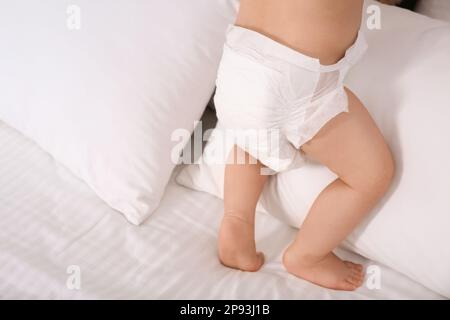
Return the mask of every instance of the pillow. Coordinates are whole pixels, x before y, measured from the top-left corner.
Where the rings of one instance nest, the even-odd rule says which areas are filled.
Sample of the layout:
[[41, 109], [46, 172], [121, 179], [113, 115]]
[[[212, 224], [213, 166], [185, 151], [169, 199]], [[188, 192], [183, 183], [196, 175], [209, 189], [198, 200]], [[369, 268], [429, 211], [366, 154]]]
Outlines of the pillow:
[[188, 134], [178, 140], [171, 138], [174, 130], [183, 128], [189, 133], [201, 115], [213, 91], [216, 72], [227, 25], [232, 22], [236, 11], [237, 2], [228, 0], [183, 0], [161, 1], [117, 0], [80, 0], [69, 6], [66, 1], [53, 0], [37, 1], [15, 0], [0, 9], [0, 119], [31, 138], [84, 181], [111, 207], [123, 213], [130, 222], [137, 225], [150, 215], [157, 206], [177, 159], [170, 156], [175, 148], [190, 138]]
[[[450, 251], [447, 247], [450, 242], [450, 149], [448, 145], [450, 114], [450, 27], [444, 23], [395, 7], [382, 6], [382, 30], [365, 31], [369, 44], [369, 50], [361, 61], [350, 73], [346, 80], [348, 87], [356, 93], [367, 107], [386, 138], [394, 154], [397, 166], [396, 179], [390, 191], [372, 213], [347, 239], [344, 246], [364, 256], [397, 270], [446, 297], [450, 297]], [[316, 197], [330, 183], [336, 179], [336, 175], [320, 164], [309, 161], [306, 166], [270, 177], [258, 204], [258, 210], [267, 212], [295, 227], [299, 227]], [[181, 184], [223, 197], [223, 165], [202, 163], [186, 167], [176, 179]], [[223, 160], [216, 151], [222, 148], [221, 139], [211, 139], [205, 151], [204, 160]]]
[[450, 1], [446, 0], [420, 0], [416, 11], [423, 14], [434, 18], [443, 20], [450, 21]]

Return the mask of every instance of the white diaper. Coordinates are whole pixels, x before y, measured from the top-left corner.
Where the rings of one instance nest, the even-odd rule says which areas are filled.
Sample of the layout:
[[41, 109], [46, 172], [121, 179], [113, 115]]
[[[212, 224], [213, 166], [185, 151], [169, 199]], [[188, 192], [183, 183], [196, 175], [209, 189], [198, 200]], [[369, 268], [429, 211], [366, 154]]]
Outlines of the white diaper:
[[346, 52], [345, 57], [335, 64], [327, 66], [321, 65], [319, 60], [300, 53], [257, 32], [230, 24], [227, 31], [226, 41], [216, 83], [217, 88], [214, 100], [221, 129], [226, 129], [227, 136], [231, 134], [233, 143], [226, 144], [229, 150], [235, 143], [273, 171], [278, 172], [298, 167], [304, 164], [305, 160], [298, 148], [309, 140], [330, 120], [341, 112], [348, 112], [348, 100], [343, 84], [343, 80], [351, 66], [361, 57], [368, 47], [361, 30], [356, 41]]

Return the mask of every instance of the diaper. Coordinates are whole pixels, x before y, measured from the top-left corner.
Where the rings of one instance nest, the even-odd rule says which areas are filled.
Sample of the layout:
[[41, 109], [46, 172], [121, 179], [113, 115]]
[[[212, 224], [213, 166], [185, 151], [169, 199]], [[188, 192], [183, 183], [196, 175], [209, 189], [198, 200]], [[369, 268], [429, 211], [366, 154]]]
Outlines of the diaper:
[[341, 112], [348, 112], [348, 99], [343, 85], [343, 81], [348, 71], [359, 59], [368, 48], [361, 30], [356, 41], [346, 52], [344, 57], [334, 65], [321, 65], [319, 60], [300, 53], [257, 32], [230, 24], [227, 30], [226, 40], [216, 82], [216, 92], [214, 100], [220, 127], [226, 134], [228, 143], [224, 146], [226, 155], [235, 144], [257, 159], [274, 173], [301, 167], [307, 160], [299, 148], [309, 140], [329, 121]]

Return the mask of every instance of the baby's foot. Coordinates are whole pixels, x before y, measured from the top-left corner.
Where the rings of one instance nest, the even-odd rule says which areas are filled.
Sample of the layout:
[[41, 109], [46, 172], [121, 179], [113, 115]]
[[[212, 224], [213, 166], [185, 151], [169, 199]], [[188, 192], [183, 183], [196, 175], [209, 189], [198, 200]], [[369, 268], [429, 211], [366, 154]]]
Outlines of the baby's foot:
[[219, 250], [219, 258], [222, 264], [229, 267], [250, 272], [258, 271], [264, 263], [264, 255], [260, 252], [256, 252], [256, 249], [254, 237], [254, 226], [248, 222], [237, 216], [225, 214], [222, 220], [219, 235], [218, 252]]
[[288, 248], [283, 255], [283, 263], [288, 271], [289, 272], [297, 276], [320, 286], [332, 289], [339, 290], [353, 291], [362, 285], [364, 280], [363, 267], [362, 265], [353, 263], [348, 261], [343, 261], [334, 254], [330, 253], [318, 262], [305, 261], [308, 259], [300, 259], [295, 253], [293, 248]]

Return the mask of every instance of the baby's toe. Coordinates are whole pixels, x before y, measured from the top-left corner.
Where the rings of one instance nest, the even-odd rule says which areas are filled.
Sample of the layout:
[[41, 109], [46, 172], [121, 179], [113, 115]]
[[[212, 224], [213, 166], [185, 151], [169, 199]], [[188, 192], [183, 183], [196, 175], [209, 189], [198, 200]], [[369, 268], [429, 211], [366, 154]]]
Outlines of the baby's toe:
[[362, 271], [358, 270], [352, 270], [351, 273], [352, 277], [355, 277], [359, 279], [363, 279], [364, 277], [364, 273]]
[[345, 265], [349, 268], [350, 271], [346, 281], [347, 282], [354, 286], [354, 290], [362, 285], [364, 280], [363, 266], [362, 265], [353, 263], [349, 261], [345, 261]]
[[350, 261], [344, 261], [344, 264], [349, 268], [353, 270], [363, 271], [361, 270], [363, 270], [363, 266], [361, 264], [357, 264]]
[[339, 290], [352, 291], [353, 291], [357, 289], [358, 287], [357, 285], [349, 281], [344, 281], [340, 286]]
[[353, 286], [353, 290], [354, 290], [362, 285], [362, 280], [360, 278], [356, 277], [350, 277], [346, 279], [346, 283], [348, 283], [352, 285]]
[[361, 277], [364, 277], [363, 266], [359, 264], [356, 264], [351, 262], [347, 262], [346, 265], [351, 271], [351, 274], [356, 276], [357, 275]]

